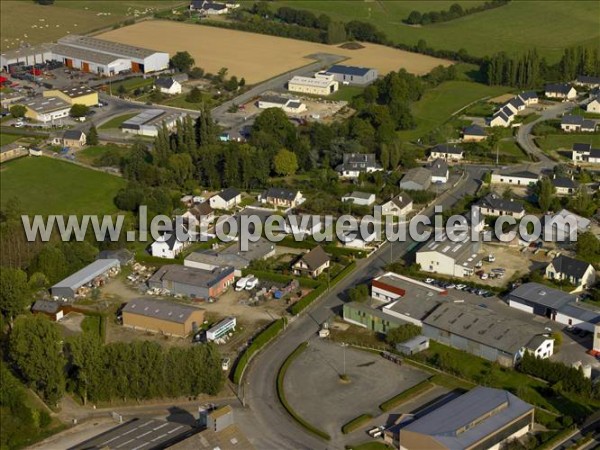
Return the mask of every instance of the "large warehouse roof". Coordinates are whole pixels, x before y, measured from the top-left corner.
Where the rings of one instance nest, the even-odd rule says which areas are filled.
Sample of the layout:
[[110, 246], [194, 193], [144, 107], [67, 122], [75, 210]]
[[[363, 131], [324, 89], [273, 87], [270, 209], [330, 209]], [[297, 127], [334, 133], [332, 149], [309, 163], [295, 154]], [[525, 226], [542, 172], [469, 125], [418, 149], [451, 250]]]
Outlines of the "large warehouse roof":
[[185, 323], [192, 313], [203, 310], [195, 307], [176, 303], [166, 300], [142, 299], [135, 299], [128, 302], [123, 309], [123, 312], [140, 315], [176, 323]]
[[116, 259], [104, 259], [100, 260], [97, 260], [75, 273], [54, 285], [52, 289], [68, 288], [75, 290], [111, 269], [115, 267], [119, 267], [121, 263]]
[[67, 45], [57, 44], [53, 49], [52, 53], [58, 56], [86, 61], [102, 65], [107, 65], [121, 59], [120, 57], [113, 54], [108, 54]]
[[212, 270], [207, 270], [174, 264], [170, 265], [165, 265], [158, 269], [150, 278], [149, 283], [166, 281], [179, 283], [193, 286], [209, 288], [215, 285], [221, 280], [234, 272], [234, 268], [230, 266], [224, 266], [216, 268]]
[[30, 109], [38, 113], [42, 114], [59, 110], [66, 109], [72, 107], [68, 103], [61, 99], [57, 97], [39, 97], [25, 103], [25, 105]]
[[70, 46], [77, 47], [126, 58], [134, 58], [143, 59], [160, 52], [153, 50], [110, 41], [103, 40], [91, 37], [75, 35], [70, 35], [58, 40], [59, 44], [65, 44]]

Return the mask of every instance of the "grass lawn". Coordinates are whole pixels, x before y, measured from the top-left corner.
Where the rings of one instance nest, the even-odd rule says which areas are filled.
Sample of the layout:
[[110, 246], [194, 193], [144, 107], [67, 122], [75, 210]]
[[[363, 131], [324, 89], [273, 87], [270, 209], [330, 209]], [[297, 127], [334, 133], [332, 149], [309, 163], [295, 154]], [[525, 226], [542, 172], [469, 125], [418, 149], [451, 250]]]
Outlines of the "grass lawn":
[[128, 18], [132, 19], [136, 16], [151, 14], [158, 9], [169, 9], [176, 5], [187, 4], [180, 0], [126, 0], [122, 1], [76, 0], [57, 0], [53, 6], [42, 6], [33, 1], [1, 0], [0, 5], [0, 24], [2, 43], [2, 50], [18, 48], [20, 43], [19, 39], [31, 44], [36, 44], [56, 40], [68, 34], [84, 34], [94, 30], [109, 27]]
[[393, 448], [389, 446], [382, 442], [372, 441], [368, 442], [367, 442], [360, 444], [347, 446], [348, 449], [355, 450], [389, 450]]
[[339, 90], [326, 98], [335, 101], [351, 101], [353, 97], [354, 97], [362, 93], [365, 87], [357, 86], [340, 86]]
[[[579, 45], [596, 46], [600, 36], [600, 3], [577, 0], [567, 1], [515, 0], [504, 6], [444, 23], [415, 27], [406, 25], [402, 22], [412, 10], [425, 11], [448, 9], [453, 2], [447, 1], [394, 1], [362, 2], [349, 0], [332, 2], [305, 0], [273, 1], [272, 10], [284, 5], [310, 10], [318, 14], [325, 13], [334, 19], [343, 21], [360, 20], [372, 23], [394, 42], [414, 45], [423, 38], [428, 45], [436, 49], [456, 50], [463, 48], [475, 56], [484, 56], [503, 51], [513, 55], [534, 47], [552, 63], [559, 60], [564, 48]], [[482, 3], [481, 2], [457, 1], [464, 6]]]
[[129, 148], [112, 144], [105, 145], [101, 145], [85, 147], [84, 149], [76, 153], [77, 160], [85, 164], [92, 165], [97, 159], [108, 151], [114, 151], [121, 156], [124, 156], [129, 150]]
[[129, 113], [114, 117], [97, 128], [102, 129], [118, 129], [121, 125], [124, 122], [137, 115], [139, 113]]
[[[203, 102], [193, 103], [186, 101], [187, 94], [182, 94], [165, 100], [160, 103], [169, 106], [187, 109], [195, 110], [199, 110]], [[210, 108], [213, 103], [213, 99], [209, 94], [203, 93], [202, 98], [205, 104]]]
[[112, 202], [117, 191], [126, 184], [125, 180], [115, 176], [81, 167], [65, 161], [44, 157], [34, 158], [30, 157], [11, 161], [3, 165], [1, 180], [2, 204], [14, 197], [18, 198], [25, 213], [30, 214], [109, 214], [118, 211]]
[[595, 119], [600, 119], [600, 114], [588, 112], [584, 109], [580, 107], [577, 107], [570, 112], [570, 114], [574, 115], [578, 115], [582, 116], [586, 118]]
[[441, 84], [435, 88], [426, 92], [422, 99], [412, 105], [412, 111], [417, 123], [417, 128], [412, 130], [406, 130], [399, 133], [400, 138], [404, 140], [414, 140], [425, 135], [438, 127], [448, 120], [450, 116], [456, 113], [463, 108], [476, 100], [499, 95], [507, 92], [509, 89], [505, 87], [495, 86], [488, 86], [483, 84], [465, 81], [449, 81]]
[[151, 77], [145, 79], [142, 77], [135, 77], [133, 78], [129, 78], [125, 80], [116, 82], [111, 84], [111, 89], [113, 94], [118, 93], [119, 86], [124, 86], [127, 91], [133, 91], [136, 89], [141, 88], [152, 85], [155, 80]]
[[0, 146], [3, 146], [11, 143], [16, 141], [22, 137], [23, 136], [8, 134], [0, 133]]
[[512, 156], [526, 160], [528, 159], [527, 156], [516, 143], [514, 140], [510, 139], [510, 140], [501, 141], [498, 143], [499, 147], [499, 153], [502, 154]]
[[574, 143], [589, 143], [596, 147], [600, 146], [600, 134], [596, 133], [597, 134], [559, 134], [553, 135], [553, 134], [537, 137], [535, 139], [536, 144], [545, 151], [560, 150], [560, 149], [567, 150], [571, 150]]

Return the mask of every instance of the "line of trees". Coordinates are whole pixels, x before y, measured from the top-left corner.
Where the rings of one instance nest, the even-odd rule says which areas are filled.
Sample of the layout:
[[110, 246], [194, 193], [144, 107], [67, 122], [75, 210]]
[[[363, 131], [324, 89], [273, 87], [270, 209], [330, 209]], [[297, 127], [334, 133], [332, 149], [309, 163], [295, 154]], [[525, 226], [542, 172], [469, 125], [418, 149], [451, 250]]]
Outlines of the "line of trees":
[[433, 11], [422, 13], [414, 9], [404, 21], [406, 23], [412, 25], [426, 25], [450, 21], [469, 15], [500, 7], [508, 4], [511, 0], [491, 0], [480, 5], [471, 7], [464, 9], [460, 4], [456, 3], [452, 4], [448, 10]]

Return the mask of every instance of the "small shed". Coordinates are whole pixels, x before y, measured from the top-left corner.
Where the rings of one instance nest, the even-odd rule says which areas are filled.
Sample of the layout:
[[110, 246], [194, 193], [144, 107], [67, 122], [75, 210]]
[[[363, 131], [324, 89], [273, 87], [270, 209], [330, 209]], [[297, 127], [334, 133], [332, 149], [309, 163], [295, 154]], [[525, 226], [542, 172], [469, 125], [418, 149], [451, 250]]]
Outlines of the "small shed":
[[407, 341], [396, 345], [396, 350], [405, 355], [412, 355], [420, 352], [429, 348], [429, 338], [422, 335], [420, 335]]
[[37, 300], [33, 305], [31, 311], [35, 314], [43, 314], [49, 317], [54, 321], [58, 321], [64, 317], [64, 313], [61, 305], [57, 302], [45, 300]]

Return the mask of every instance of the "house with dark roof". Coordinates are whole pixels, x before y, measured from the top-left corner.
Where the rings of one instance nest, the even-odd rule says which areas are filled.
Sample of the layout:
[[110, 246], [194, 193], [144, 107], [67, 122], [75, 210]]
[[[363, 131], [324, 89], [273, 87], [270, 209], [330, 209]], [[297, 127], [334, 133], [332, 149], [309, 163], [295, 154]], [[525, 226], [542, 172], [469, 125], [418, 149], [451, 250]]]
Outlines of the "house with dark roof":
[[537, 104], [539, 100], [537, 95], [536, 92], [532, 91], [525, 91], [521, 93], [517, 96], [528, 106], [529, 106], [533, 104]]
[[518, 171], [514, 172], [496, 172], [492, 173], [491, 178], [491, 184], [507, 184], [517, 186], [524, 186], [526, 187], [534, 184], [538, 182], [540, 178], [539, 174], [529, 171]]
[[452, 144], [438, 144], [430, 150], [429, 159], [435, 159], [440, 158], [449, 161], [456, 161], [464, 159], [464, 149], [458, 145]]
[[514, 115], [510, 109], [504, 108], [496, 112], [495, 112], [491, 119], [489, 119], [488, 124], [490, 127], [494, 127], [498, 126], [503, 127], [507, 127], [511, 124], [514, 119]]
[[384, 432], [384, 441], [394, 447], [406, 450], [455, 450], [478, 449], [499, 449], [507, 442], [523, 436], [533, 430], [535, 408], [507, 391], [480, 386], [420, 416], [407, 425], [403, 423], [389, 428]]
[[292, 268], [294, 274], [299, 276], [307, 274], [313, 278], [315, 278], [322, 274], [330, 265], [330, 256], [325, 252], [321, 246], [317, 246], [308, 252], [302, 255], [293, 263]]
[[150, 249], [151, 255], [155, 257], [173, 259], [177, 257], [190, 242], [183, 242], [178, 239], [176, 233], [172, 232], [167, 232], [162, 235], [155, 241], [151, 244]]
[[221, 3], [204, 0], [192, 0], [189, 7], [190, 11], [195, 11], [203, 15], [221, 15], [226, 14], [232, 9], [237, 7], [239, 5], [232, 3]]
[[494, 193], [490, 193], [481, 199], [475, 204], [479, 209], [481, 215], [490, 216], [498, 216], [509, 215], [514, 217], [517, 219], [521, 219], [525, 214], [525, 210], [523, 204], [511, 198], [509, 199], [505, 199]]
[[582, 116], [576, 115], [564, 115], [561, 120], [561, 129], [566, 132], [594, 132], [596, 127], [596, 122], [590, 119], [586, 119]]
[[462, 137], [463, 142], [479, 142], [487, 138], [487, 134], [484, 128], [478, 125], [474, 124], [464, 128], [462, 131], [463, 139]]
[[261, 193], [259, 200], [263, 203], [271, 204], [276, 207], [285, 208], [293, 208], [298, 206], [303, 203], [305, 199], [300, 191], [283, 188], [271, 187], [266, 190], [262, 195]]
[[56, 301], [42, 300], [37, 300], [30, 309], [33, 314], [42, 314], [48, 317], [54, 321], [58, 321], [64, 317], [64, 312], [61, 304]]
[[197, 226], [200, 225], [207, 225], [214, 220], [215, 217], [213, 209], [208, 201], [200, 203], [196, 203], [185, 212], [182, 217], [183, 217], [184, 221], [187, 221], [188, 229], [191, 228], [191, 225]]
[[154, 83], [155, 89], [157, 89], [162, 93], [170, 95], [180, 94], [182, 92], [182, 88], [181, 84], [172, 77], [160, 77], [156, 78]]
[[596, 114], [600, 114], [600, 95], [596, 95], [586, 104], [585, 108], [588, 113]]
[[526, 107], [525, 103], [518, 95], [507, 102], [507, 105], [517, 112], [524, 110]]
[[63, 147], [72, 148], [80, 148], [86, 145], [86, 135], [83, 131], [79, 130], [66, 130], [63, 135], [62, 142]]
[[384, 170], [378, 163], [374, 153], [365, 154], [361, 153], [343, 153], [343, 163], [336, 167], [336, 169], [341, 179], [357, 179], [361, 173], [370, 173]]
[[580, 143], [574, 143], [572, 147], [572, 159], [574, 163], [581, 163], [600, 164], [600, 148], [592, 148], [592, 144]]
[[400, 182], [400, 188], [404, 190], [415, 191], [421, 191], [426, 190], [430, 187], [431, 183], [431, 172], [428, 168], [416, 167], [418, 168], [409, 169], [406, 173], [402, 178]]
[[236, 188], [229, 187], [216, 194], [209, 199], [209, 203], [212, 209], [228, 210], [232, 208], [241, 203], [241, 194]]
[[582, 86], [589, 88], [595, 88], [600, 87], [600, 77], [588, 76], [582, 75], [578, 75], [574, 83], [575, 85]]
[[350, 202], [356, 205], [369, 206], [375, 203], [376, 198], [375, 194], [371, 193], [357, 191], [353, 191], [352, 193], [345, 194], [341, 199], [342, 202]]
[[148, 332], [163, 334], [169, 336], [185, 337], [199, 329], [202, 325], [204, 321], [204, 310], [193, 306], [180, 304], [167, 300], [141, 298], [129, 301], [122, 310], [122, 316], [123, 326]]
[[171, 295], [185, 296], [191, 298], [203, 299], [216, 298], [222, 294], [234, 281], [234, 268], [231, 266], [223, 266], [211, 269], [204, 269], [174, 264], [161, 266], [148, 280], [148, 287], [152, 289], [157, 289], [166, 291]]
[[405, 216], [412, 211], [413, 207], [413, 201], [411, 197], [406, 193], [402, 193], [394, 197], [387, 202], [381, 205], [381, 215], [389, 215], [397, 217]]
[[545, 271], [545, 277], [551, 280], [562, 281], [566, 281], [576, 286], [580, 289], [584, 289], [593, 286], [595, 279], [595, 270], [593, 266], [586, 262], [563, 255], [559, 255], [548, 264]]
[[548, 98], [553, 98], [567, 100], [571, 100], [576, 98], [578, 94], [575, 88], [569, 84], [565, 83], [559, 84], [547, 84], [545, 87], [545, 96]]
[[354, 85], [365, 86], [375, 81], [378, 76], [378, 72], [375, 68], [370, 68], [341, 65], [334, 65], [326, 71], [328, 74], [332, 74], [335, 80], [344, 85]]
[[428, 167], [431, 172], [431, 179], [432, 183], [444, 183], [448, 182], [449, 176], [449, 168], [446, 160], [441, 158], [437, 158], [428, 165]]
[[579, 184], [571, 178], [563, 177], [557, 177], [555, 175], [551, 181], [556, 191], [556, 195], [569, 195], [573, 194], [578, 190]]

